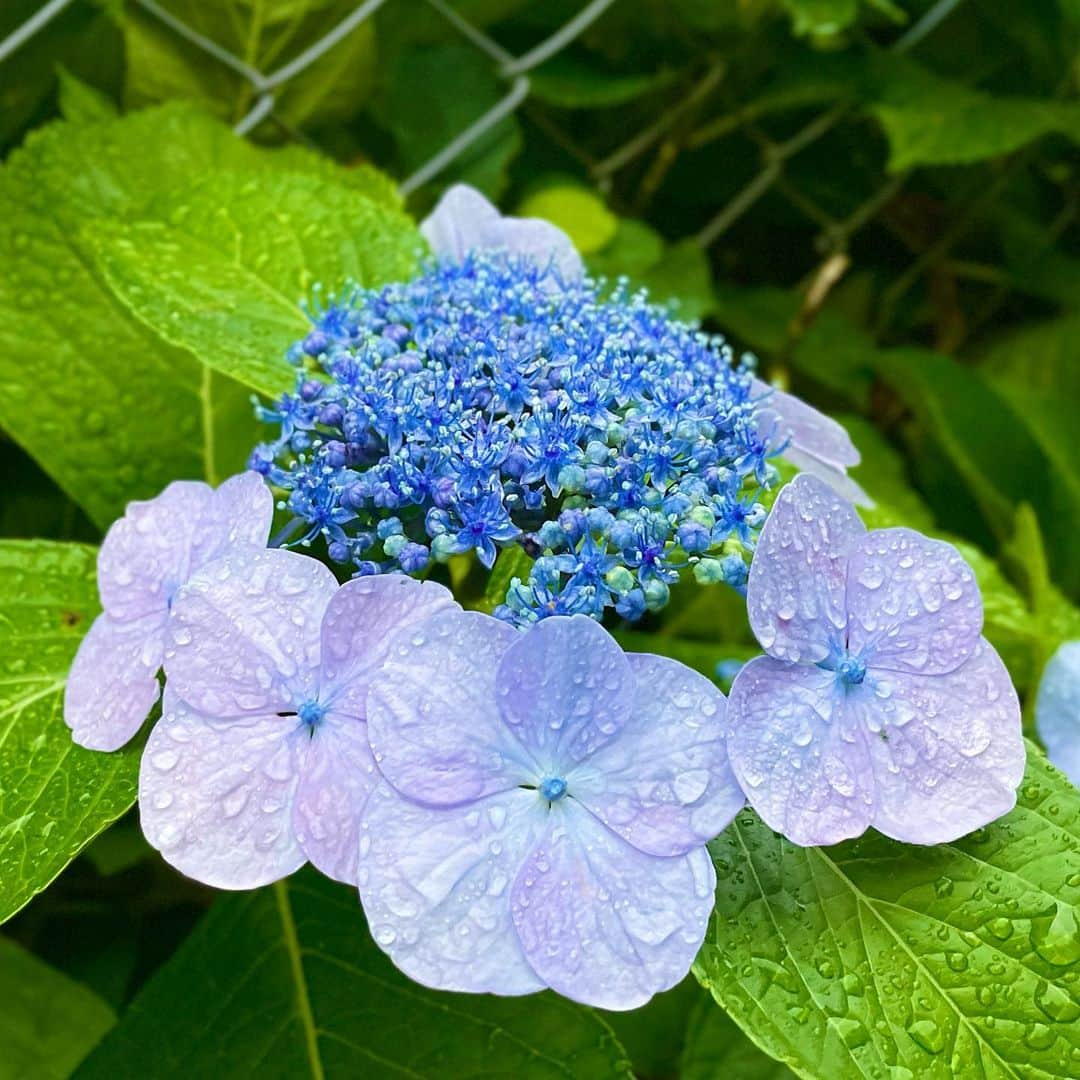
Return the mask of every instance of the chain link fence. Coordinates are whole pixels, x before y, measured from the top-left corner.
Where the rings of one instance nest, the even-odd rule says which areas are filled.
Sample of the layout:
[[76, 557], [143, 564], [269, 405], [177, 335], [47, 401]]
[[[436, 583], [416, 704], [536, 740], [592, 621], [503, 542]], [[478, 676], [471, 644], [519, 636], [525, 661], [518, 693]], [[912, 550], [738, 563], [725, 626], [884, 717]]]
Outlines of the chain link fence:
[[[537, 117], [543, 130], [581, 163], [601, 191], [609, 188], [619, 173], [651, 151], [670, 159], [674, 153], [741, 130], [760, 148], [760, 168], [750, 180], [696, 231], [695, 240], [702, 249], [711, 247], [768, 192], [774, 189], [818, 228], [818, 266], [806, 282], [804, 314], [809, 318], [847, 267], [847, 249], [852, 237], [900, 191], [907, 174], [884, 177], [877, 191], [841, 219], [827, 214], [785, 177], [785, 164], [834, 128], [849, 113], [849, 106], [835, 105], [816, 116], [794, 135], [780, 142], [771, 138], [737, 110], [724, 110], [703, 119], [724, 76], [724, 63], [717, 61], [675, 99], [665, 103], [653, 120], [602, 159], [596, 159], [550, 118]], [[554, 32], [519, 55], [514, 55], [443, 0], [366, 0], [301, 53], [273, 71], [262, 72], [192, 27], [154, 0], [133, 0], [148, 16], [251, 84], [253, 104], [234, 126], [238, 135], [250, 134], [261, 122], [272, 118], [284, 88], [384, 7], [409, 4], [408, 19], [434, 18], [448, 23], [466, 43], [486, 56], [505, 85], [505, 95], [399, 183], [405, 196], [441, 175], [501, 121], [522, 107], [531, 98], [530, 72], [565, 49], [616, 4], [634, 0], [591, 0]], [[888, 47], [895, 52], [904, 53], [929, 35], [963, 0], [938, 0]], [[51, 0], [0, 43], [1, 63], [76, 0]], [[919, 260], [892, 285], [893, 295], [883, 300], [893, 304], [923, 269]]]

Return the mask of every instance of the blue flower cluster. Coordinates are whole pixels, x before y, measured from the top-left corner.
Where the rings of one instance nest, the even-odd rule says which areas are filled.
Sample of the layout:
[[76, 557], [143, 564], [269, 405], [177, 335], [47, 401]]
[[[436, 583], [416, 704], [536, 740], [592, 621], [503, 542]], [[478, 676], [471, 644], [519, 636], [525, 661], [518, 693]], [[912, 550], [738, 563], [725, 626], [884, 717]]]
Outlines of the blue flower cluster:
[[504, 252], [474, 252], [461, 261], [430, 262], [416, 279], [311, 305], [311, 332], [288, 355], [298, 368], [297, 390], [260, 415], [279, 426], [278, 438], [257, 448], [250, 464], [283, 490], [302, 545], [324, 537], [331, 560], [354, 564], [359, 575], [400, 569], [413, 574], [471, 550], [490, 569], [500, 548], [518, 544], [535, 559], [527, 580], [513, 579], [499, 615], [521, 624], [552, 614], [601, 615], [609, 607], [630, 620], [663, 606], [681, 569], [692, 566], [699, 580], [743, 586], [756, 531], [767, 516], [757, 496], [774, 475], [767, 459], [779, 449], [761, 430], [750, 370], [734, 365], [729, 348], [620, 285], [606, 298], [595, 281], [565, 281], [553, 266]]

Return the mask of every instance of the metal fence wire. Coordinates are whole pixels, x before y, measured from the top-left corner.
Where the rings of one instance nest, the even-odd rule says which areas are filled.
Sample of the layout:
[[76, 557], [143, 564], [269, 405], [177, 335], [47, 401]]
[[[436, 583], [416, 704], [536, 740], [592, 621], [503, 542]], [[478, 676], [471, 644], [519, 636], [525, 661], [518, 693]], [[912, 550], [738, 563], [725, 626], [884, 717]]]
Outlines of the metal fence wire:
[[[761, 168], [748, 183], [699, 228], [695, 238], [700, 247], [709, 248], [767, 192], [774, 188], [820, 228], [818, 245], [823, 259], [808, 288], [808, 299], [816, 288], [827, 290], [846, 267], [846, 248], [853, 234], [870, 221], [904, 184], [904, 174], [884, 178], [878, 191], [840, 220], [832, 218], [794, 188], [784, 176], [786, 162], [826, 134], [846, 115], [847, 106], [835, 106], [822, 112], [792, 137], [780, 142], [771, 139], [738, 113], [725, 113], [697, 132], [698, 139], [710, 138], [710, 127], [719, 132], [741, 130], [759, 144]], [[531, 95], [530, 72], [566, 48], [617, 2], [632, 3], [636, 0], [591, 0], [552, 34], [520, 55], [514, 55], [443, 0], [423, 0], [429, 18], [444, 20], [473, 47], [485, 55], [507, 87], [504, 95], [399, 184], [405, 196], [439, 176], [490, 130], [521, 107]], [[409, 3], [409, 19], [425, 17], [417, 0], [366, 0], [295, 58], [267, 74], [255, 68], [153, 0], [133, 0], [150, 17], [250, 83], [255, 98], [251, 107], [234, 127], [240, 136], [249, 133], [261, 122], [275, 116], [275, 107], [286, 85], [350, 35], [383, 6]], [[714, 64], [677, 100], [666, 104], [655, 120], [599, 161], [574, 145], [573, 137], [546, 121], [549, 133], [582, 162], [601, 190], [610, 185], [614, 176], [657, 145], [690, 114], [699, 112], [723, 78], [723, 64]], [[48, 24], [75, 0], [51, 0], [0, 42], [0, 64]], [[892, 51], [905, 52], [930, 33], [963, 0], [938, 0], [891, 45]]]

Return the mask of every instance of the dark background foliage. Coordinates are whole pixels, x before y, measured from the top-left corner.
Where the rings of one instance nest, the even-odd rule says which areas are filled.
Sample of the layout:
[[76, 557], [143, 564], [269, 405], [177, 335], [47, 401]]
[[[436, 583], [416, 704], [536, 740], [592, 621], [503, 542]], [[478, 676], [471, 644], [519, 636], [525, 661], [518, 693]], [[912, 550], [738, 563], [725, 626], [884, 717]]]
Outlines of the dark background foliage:
[[[454, 179], [478, 185], [505, 210], [550, 217], [569, 231], [596, 274], [624, 274], [759, 356], [764, 373], [847, 423], [865, 458], [855, 475], [878, 501], [873, 524], [900, 522], [957, 539], [976, 566], [987, 598], [988, 629], [1026, 698], [1025, 723], [1041, 666], [1063, 638], [1080, 636], [1080, 467], [1078, 463], [1080, 240], [1078, 0], [618, 0], [530, 72], [522, 101], [434, 173], [427, 166], [445, 147], [522, 85], [503, 66], [569, 25], [585, 6], [577, 0], [389, 1], [307, 69], [282, 84], [265, 118], [251, 83], [167, 24], [169, 13], [264, 74], [282, 68], [356, 8], [355, 0], [171, 0], [163, 4], [76, 0], [0, 65], [0, 150], [7, 156], [35, 129], [62, 115], [69, 126], [171, 100], [194, 101], [262, 146], [294, 145], [329, 155], [350, 170], [367, 161], [406, 183], [409, 211], [420, 217]], [[365, 970], [394, 983], [362, 941], [321, 941], [321, 913], [352, 898], [303, 875], [286, 889], [218, 901], [207, 891], [177, 876], [145, 847], [132, 811], [101, 835], [5, 927], [0, 943], [0, 992], [15, 1003], [0, 1020], [0, 1077], [67, 1076], [124, 1010], [123, 1030], [84, 1065], [85, 1075], [170, 1075], [190, 1060], [154, 1016], [175, 1008], [213, 1044], [203, 1076], [316, 1072], [294, 1001], [274, 1001], [273, 988], [226, 1024], [204, 999], [239, 992], [231, 980], [261, 963], [286, 970], [298, 954], [264, 925], [287, 910], [301, 951], [339, 957], [346, 970], [312, 975], [311, 994], [333, 997], [335, 980], [354, 980], [363, 1007], [333, 1030], [382, 1030], [362, 1054], [315, 1047], [326, 1075], [405, 1075], [391, 1059], [410, 1028], [475, 1023], [487, 1041], [504, 1039], [506, 1075], [554, 1074], [515, 1034], [523, 1021], [489, 1003], [455, 1022], [438, 1002], [409, 1022], [406, 989], [363, 989]], [[52, 447], [94, 435], [95, 395], [122, 395], [127, 374], [85, 391], [82, 429], [24, 436], [21, 371], [46, 371], [65, 362], [46, 330], [18, 334], [0, 337], [4, 480], [0, 537], [97, 542], [115, 482], [90, 470], [74, 485], [52, 459]], [[640, 1077], [781, 1077], [788, 1071], [759, 1051], [689, 982], [636, 1016], [610, 1019]], [[687, 588], [650, 630], [666, 651], [712, 674], [717, 663], [753, 648], [737, 604]], [[566, 1076], [609, 1076], [623, 1052], [606, 1027], [549, 1000], [532, 1017]], [[19, 236], [12, 232], [7, 299], [54, 327], [78, 315], [64, 289], [31, 291], [10, 269]], [[78, 187], [79, 161], [59, 158], [38, 188], [40, 214], [78, 214], [52, 192]], [[0, 13], [0, 40], [40, 10], [37, 0], [10, 0]], [[437, 1037], [411, 1059], [412, 1075], [428, 1075], [441, 1051]], [[440, 1075], [488, 1075], [490, 1058], [439, 1066]], [[146, 981], [179, 956], [188, 981]], [[275, 1038], [258, 1045], [249, 1038], [261, 1015]], [[143, 469], [138, 442], [118, 469]], [[798, 1054], [789, 1060], [804, 1075], [817, 1075]]]

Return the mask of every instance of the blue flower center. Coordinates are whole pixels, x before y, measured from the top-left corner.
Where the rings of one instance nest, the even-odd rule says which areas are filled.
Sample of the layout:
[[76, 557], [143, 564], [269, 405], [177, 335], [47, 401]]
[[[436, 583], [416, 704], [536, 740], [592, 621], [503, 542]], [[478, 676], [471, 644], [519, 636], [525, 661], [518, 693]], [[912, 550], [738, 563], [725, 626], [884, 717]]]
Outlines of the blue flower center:
[[325, 714], [326, 708], [313, 699], [309, 699], [298, 707], [297, 714], [302, 722], [312, 729], [321, 721]]
[[562, 777], [547, 777], [540, 782], [538, 789], [542, 797], [551, 802], [556, 801], [564, 796], [567, 790], [567, 783]]
[[866, 663], [858, 657], [846, 655], [837, 662], [835, 669], [838, 679], [846, 685], [857, 685], [862, 683], [866, 674]]

